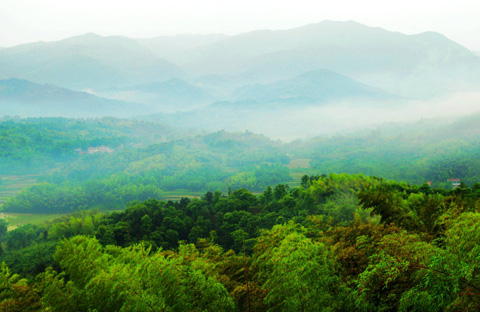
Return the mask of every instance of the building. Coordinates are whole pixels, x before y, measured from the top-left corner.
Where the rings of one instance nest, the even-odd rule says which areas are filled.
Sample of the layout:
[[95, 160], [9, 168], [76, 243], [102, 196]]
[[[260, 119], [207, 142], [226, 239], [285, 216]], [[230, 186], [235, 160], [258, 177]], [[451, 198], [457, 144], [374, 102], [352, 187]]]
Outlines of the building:
[[86, 154], [90, 154], [102, 153], [100, 154], [106, 153], [110, 154], [114, 153], [114, 149], [110, 148], [111, 147], [100, 145], [102, 146], [93, 147], [89, 147], [87, 151], [84, 151], [80, 148], [75, 149], [74, 151], [79, 153], [81, 155]]
[[460, 186], [461, 181], [459, 180], [461, 179], [448, 179], [447, 181], [452, 183], [452, 188], [454, 189]]

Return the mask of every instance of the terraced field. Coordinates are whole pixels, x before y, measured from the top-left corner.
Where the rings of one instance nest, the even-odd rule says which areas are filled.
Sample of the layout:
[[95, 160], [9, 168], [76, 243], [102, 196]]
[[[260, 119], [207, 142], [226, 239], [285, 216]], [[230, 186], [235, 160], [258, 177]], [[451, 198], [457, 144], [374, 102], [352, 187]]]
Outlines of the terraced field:
[[[0, 179], [2, 179], [2, 183], [0, 185], [0, 212], [4, 201], [8, 198], [14, 196], [21, 191], [26, 188], [37, 183], [38, 175], [8, 175], [4, 176], [0, 176]], [[8, 230], [11, 230], [19, 226], [29, 223], [41, 223], [50, 219], [57, 217], [59, 215], [45, 214], [24, 214], [4, 213], [0, 213], [0, 218], [4, 218], [9, 223]]]
[[169, 201], [167, 200], [177, 201], [181, 199], [182, 197], [191, 198], [199, 198], [203, 196], [205, 192], [194, 192], [182, 190], [177, 190], [179, 191], [169, 191], [164, 192], [164, 194], [162, 198], [162, 200]]
[[297, 187], [300, 185], [301, 177], [305, 175], [306, 174], [308, 175], [315, 174], [311, 168], [310, 163], [311, 159], [292, 159], [288, 165], [286, 165], [290, 170], [291, 182], [290, 180], [287, 184], [291, 187]]
[[310, 163], [311, 159], [292, 159], [288, 165], [286, 166], [290, 169], [307, 168], [311, 168]]
[[1, 176], [0, 174], [0, 179], [4, 180], [0, 187], [0, 203], [1, 203], [8, 198], [15, 195], [24, 189], [28, 187], [37, 183], [39, 175], [7, 175]]

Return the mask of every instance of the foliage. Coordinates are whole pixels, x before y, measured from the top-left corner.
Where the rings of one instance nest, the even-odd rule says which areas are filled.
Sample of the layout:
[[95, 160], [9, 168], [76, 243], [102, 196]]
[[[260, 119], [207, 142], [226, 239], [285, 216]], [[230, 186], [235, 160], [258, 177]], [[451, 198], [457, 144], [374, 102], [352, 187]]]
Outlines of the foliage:
[[81, 149], [85, 151], [89, 148], [103, 145], [116, 148], [132, 143], [150, 143], [160, 141], [153, 136], [162, 134], [167, 137], [172, 137], [172, 130], [162, 126], [149, 123], [123, 120], [112, 118], [92, 119], [43, 118], [8, 119], [0, 120], [0, 160], [0, 170], [5, 173], [28, 173], [49, 170], [56, 166], [74, 161], [80, 157], [76, 149]]
[[302, 177], [300, 187], [290, 187], [284, 184], [268, 187], [259, 196], [244, 188], [233, 190], [228, 196], [218, 192], [207, 192], [200, 198], [191, 199], [183, 198], [177, 202], [152, 199], [130, 203], [124, 210], [108, 214], [89, 211], [76, 212], [43, 225], [27, 225], [8, 232], [2, 237], [4, 246], [0, 308], [11, 311], [478, 311], [480, 291], [480, 221], [479, 212], [480, 192], [477, 183], [471, 188], [465, 186], [449, 191], [360, 175], [332, 174]]
[[[57, 261], [70, 278], [69, 282], [60, 284], [64, 287], [75, 287], [73, 302], [71, 311], [95, 310], [104, 311], [206, 311], [233, 311], [233, 302], [223, 286], [215, 278], [205, 275], [201, 258], [197, 258], [186, 265], [181, 257], [182, 249], [179, 253], [179, 257], [169, 257], [159, 251], [152, 254], [141, 246], [128, 249], [121, 249], [117, 247], [108, 247], [104, 249], [96, 240], [82, 236], [77, 236], [60, 244], [55, 255]], [[59, 294], [52, 294], [49, 298], [49, 303], [53, 305], [57, 302], [55, 296]], [[83, 301], [77, 301], [79, 294]]]

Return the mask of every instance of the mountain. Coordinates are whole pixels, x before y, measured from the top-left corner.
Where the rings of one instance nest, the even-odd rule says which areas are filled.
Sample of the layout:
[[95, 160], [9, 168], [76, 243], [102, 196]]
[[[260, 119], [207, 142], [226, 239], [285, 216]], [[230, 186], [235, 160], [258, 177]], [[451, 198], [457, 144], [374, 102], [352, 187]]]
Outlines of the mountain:
[[80, 36], [74, 37], [54, 42], [41, 42], [17, 46], [0, 50], [0, 79], [19, 78], [35, 81], [41, 83], [48, 83], [79, 90], [86, 89], [97, 89], [132, 85], [149, 82], [160, 81], [175, 77], [180, 77], [184, 75], [183, 71], [172, 63], [155, 55], [151, 50], [132, 39], [121, 37], [104, 37], [94, 34], [87, 34]]
[[390, 93], [406, 97], [429, 98], [447, 93], [476, 90], [480, 84], [480, 56], [438, 33], [430, 32], [413, 35], [408, 35], [368, 26], [351, 21], [341, 22], [325, 21], [320, 23], [284, 30], [259, 30], [232, 36], [218, 34], [165, 36], [143, 39], [134, 39], [116, 36], [104, 37], [91, 33], [54, 42], [38, 42], [0, 50], [0, 79], [20, 78], [42, 83], [48, 83], [76, 90], [92, 89], [96, 91], [160, 82], [173, 78], [202, 83], [201, 87], [218, 98], [232, 100], [229, 96], [232, 91], [246, 85], [271, 83], [280, 80], [292, 79], [304, 73], [326, 69], [336, 72]]
[[337, 100], [359, 98], [365, 98], [381, 100], [393, 99], [393, 96], [345, 76], [329, 70], [320, 70], [303, 74], [291, 79], [277, 81], [269, 84], [256, 84], [243, 87], [234, 92], [234, 94], [237, 100], [252, 100], [268, 102], [286, 102], [292, 104], [301, 102], [311, 104]]
[[199, 48], [227, 38], [228, 36], [221, 34], [200, 35], [186, 34], [180, 34], [182, 35], [168, 36], [159, 36], [151, 38], [139, 39], [135, 39], [141, 44], [149, 48], [162, 58], [167, 59], [175, 63], [181, 63], [187, 61], [191, 52]]
[[[233, 36], [217, 35], [193, 35], [167, 36], [144, 39], [133, 39], [115, 36], [105, 37], [94, 34], [87, 34], [54, 42], [38, 42], [0, 50], [0, 79], [18, 78], [90, 93], [120, 101], [145, 103], [155, 112], [170, 112], [197, 109], [216, 101], [226, 104], [221, 110], [232, 109], [247, 101], [255, 102], [257, 107], [290, 106], [331, 102], [362, 98], [378, 102], [392, 99], [393, 95], [406, 99], [429, 99], [477, 92], [480, 84], [480, 56], [438, 33], [430, 32], [414, 35], [408, 35], [367, 26], [352, 21], [342, 22], [325, 21], [320, 23], [284, 30], [260, 30]], [[352, 107], [364, 107], [357, 102], [351, 101]], [[219, 119], [222, 124], [228, 119]]]
[[109, 98], [113, 98], [128, 101], [137, 101], [149, 105], [154, 111], [170, 111], [172, 112], [197, 108], [202, 105], [212, 103], [216, 98], [206, 91], [186, 81], [177, 78], [173, 78], [165, 81], [139, 85], [131, 87], [120, 88], [108, 90], [99, 94]]
[[344, 22], [326, 21], [288, 30], [263, 30], [233, 36], [196, 49], [190, 61], [180, 65], [186, 70], [200, 75], [215, 74], [237, 75], [249, 82], [270, 82], [280, 79], [288, 79], [304, 73], [324, 68], [335, 71], [392, 93], [408, 96], [428, 97], [441, 92], [476, 88], [480, 81], [480, 58], [474, 53], [440, 34], [431, 32], [414, 35], [407, 35], [378, 28], [370, 27], [352, 21]]
[[66, 89], [51, 85], [41, 85], [26, 80], [18, 79], [0, 80], [0, 110], [2, 115], [17, 115], [21, 117], [99, 117], [103, 116], [126, 117], [142, 112], [146, 113], [151, 112], [148, 108], [143, 105], [102, 98], [85, 92], [79, 92]]

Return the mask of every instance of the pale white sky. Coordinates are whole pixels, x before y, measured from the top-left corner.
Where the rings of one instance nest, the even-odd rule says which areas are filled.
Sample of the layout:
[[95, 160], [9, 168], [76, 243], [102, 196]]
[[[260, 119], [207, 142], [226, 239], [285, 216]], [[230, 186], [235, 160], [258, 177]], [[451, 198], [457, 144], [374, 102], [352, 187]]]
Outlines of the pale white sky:
[[427, 31], [439, 32], [472, 50], [480, 51], [480, 0], [435, 1], [411, 0], [400, 0], [393, 1], [383, 0], [318, 0], [314, 1], [300, 0], [278, 1], [266, 0], [243, 0], [239, 1], [217, 0], [173, 0], [167, 1], [129, 0], [0, 0], [0, 48], [29, 42], [57, 40], [89, 32], [94, 32], [101, 35], [122, 35], [132, 37], [148, 37], [186, 33], [202, 34], [215, 33], [235, 34], [258, 29], [286, 29], [327, 20], [353, 20], [371, 26], [378, 26], [388, 30], [411, 34]]

